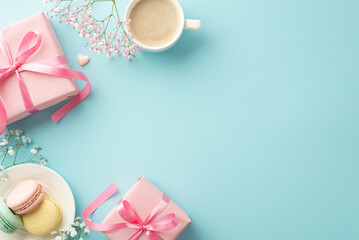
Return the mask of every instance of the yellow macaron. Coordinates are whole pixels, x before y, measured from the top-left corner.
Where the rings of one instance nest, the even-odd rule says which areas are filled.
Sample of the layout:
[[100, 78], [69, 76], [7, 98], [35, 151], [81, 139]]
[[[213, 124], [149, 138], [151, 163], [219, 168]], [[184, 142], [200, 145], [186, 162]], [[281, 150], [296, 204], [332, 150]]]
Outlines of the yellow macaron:
[[45, 235], [50, 233], [55, 230], [61, 222], [62, 216], [61, 210], [56, 202], [50, 198], [44, 197], [42, 201], [35, 209], [30, 212], [23, 215], [22, 216], [23, 223], [26, 230], [31, 233], [35, 235]]

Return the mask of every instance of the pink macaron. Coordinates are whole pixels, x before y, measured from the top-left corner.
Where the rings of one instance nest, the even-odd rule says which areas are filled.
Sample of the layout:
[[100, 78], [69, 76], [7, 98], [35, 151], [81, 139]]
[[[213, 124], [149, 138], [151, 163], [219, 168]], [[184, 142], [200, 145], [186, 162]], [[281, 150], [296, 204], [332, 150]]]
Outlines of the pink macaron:
[[28, 180], [21, 183], [12, 190], [6, 199], [6, 203], [9, 208], [16, 214], [21, 215], [29, 212], [37, 207], [41, 202], [44, 196], [44, 191], [42, 185], [33, 180]]

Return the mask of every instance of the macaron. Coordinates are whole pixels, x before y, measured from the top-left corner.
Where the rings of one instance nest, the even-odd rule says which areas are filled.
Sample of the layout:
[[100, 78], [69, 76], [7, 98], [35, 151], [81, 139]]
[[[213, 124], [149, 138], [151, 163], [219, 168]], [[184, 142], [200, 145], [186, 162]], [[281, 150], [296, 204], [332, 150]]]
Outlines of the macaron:
[[35, 209], [21, 216], [26, 230], [31, 233], [35, 235], [46, 235], [54, 231], [58, 226], [61, 222], [62, 218], [62, 214], [61, 210], [56, 202], [50, 198], [44, 197], [39, 205]]
[[42, 185], [33, 180], [28, 180], [23, 182], [18, 185], [11, 191], [6, 200], [7, 206], [16, 214], [21, 215], [29, 212], [34, 209], [39, 205], [42, 200], [44, 196], [44, 191]]
[[11, 234], [15, 232], [18, 228], [22, 226], [22, 221], [20, 216], [14, 214], [7, 206], [4, 199], [2, 198], [0, 198], [0, 230], [8, 234]]

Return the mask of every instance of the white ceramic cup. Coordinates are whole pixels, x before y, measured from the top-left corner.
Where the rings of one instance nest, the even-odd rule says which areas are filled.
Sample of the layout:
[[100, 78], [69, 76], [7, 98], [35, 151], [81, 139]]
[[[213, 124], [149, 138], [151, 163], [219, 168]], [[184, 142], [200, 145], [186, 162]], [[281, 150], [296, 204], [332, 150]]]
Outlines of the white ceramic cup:
[[[159, 52], [164, 51], [172, 47], [178, 40], [182, 34], [183, 30], [183, 29], [190, 30], [200, 30], [201, 26], [201, 21], [199, 20], [185, 19], [183, 10], [181, 6], [177, 0], [168, 0], [173, 3], [176, 8], [179, 15], [180, 23], [179, 21], [179, 26], [175, 37], [170, 41], [166, 43], [161, 46], [155, 46], [157, 47], [145, 45], [134, 38], [133, 40], [135, 44], [145, 50], [153, 52]], [[134, 6], [140, 1], [147, 1], [145, 0], [131, 0], [127, 7], [125, 14], [125, 18], [124, 16], [125, 21], [128, 21], [129, 19], [130, 14]]]

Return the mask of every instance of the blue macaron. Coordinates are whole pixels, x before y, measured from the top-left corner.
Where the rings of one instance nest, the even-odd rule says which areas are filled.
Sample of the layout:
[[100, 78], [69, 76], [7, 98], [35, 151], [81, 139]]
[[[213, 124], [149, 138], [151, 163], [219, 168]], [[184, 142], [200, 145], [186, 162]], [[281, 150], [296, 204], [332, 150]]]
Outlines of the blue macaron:
[[7, 206], [3, 198], [0, 198], [0, 230], [1, 230], [6, 233], [10, 234], [14, 233], [17, 229], [23, 225], [22, 220], [20, 216], [14, 214]]

